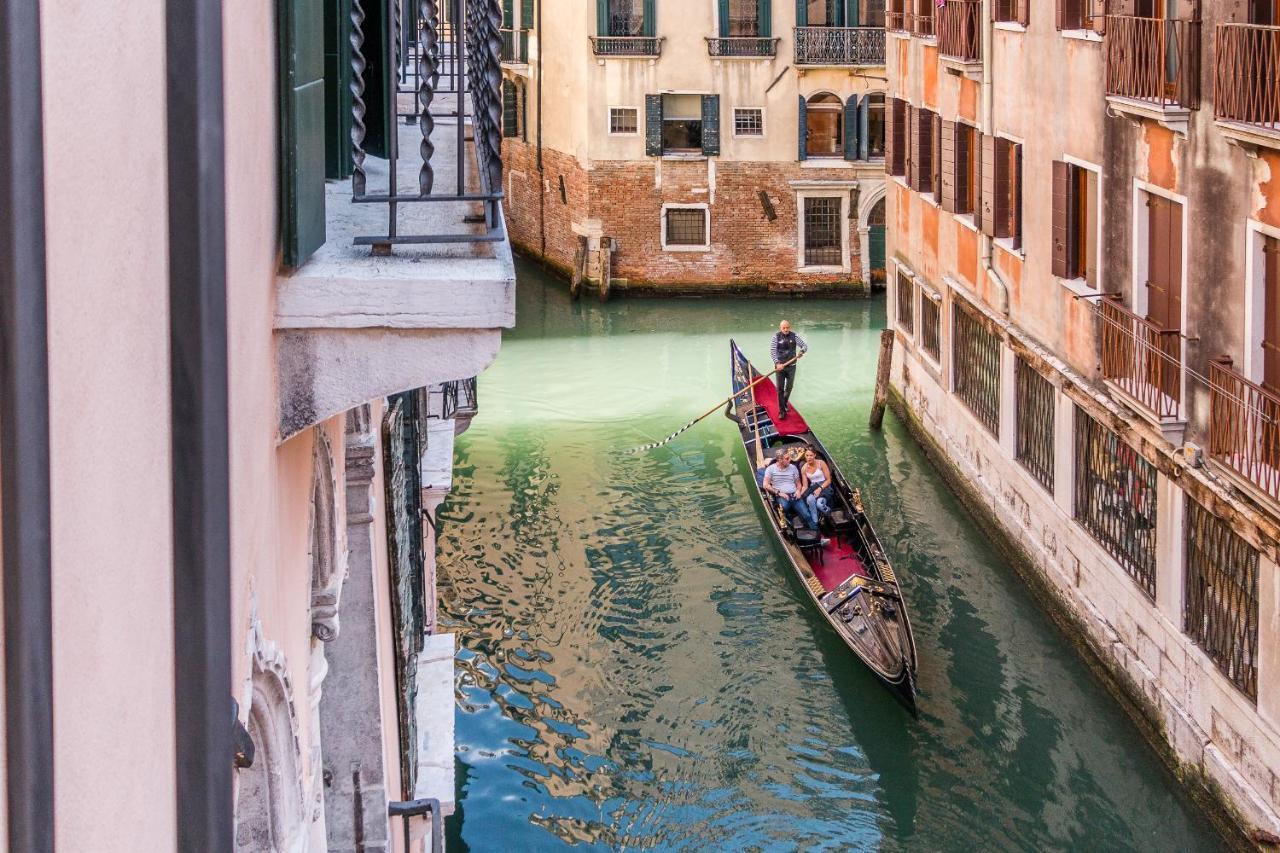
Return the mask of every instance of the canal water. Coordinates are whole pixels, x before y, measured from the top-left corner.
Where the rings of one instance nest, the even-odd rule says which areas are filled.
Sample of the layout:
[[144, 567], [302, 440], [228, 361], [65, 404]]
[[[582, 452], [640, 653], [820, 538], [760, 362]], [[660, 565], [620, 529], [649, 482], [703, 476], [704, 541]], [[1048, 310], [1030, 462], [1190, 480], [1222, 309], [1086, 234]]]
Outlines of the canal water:
[[[499, 358], [480, 380], [480, 414], [458, 442], [453, 493], [443, 509], [439, 565], [444, 629], [458, 632], [457, 811], [447, 824], [451, 850], [656, 849], [721, 850], [1214, 850], [1223, 843], [1178, 792], [1176, 783], [979, 531], [892, 414], [879, 435], [867, 431], [884, 300], [825, 302], [699, 300], [570, 302], [563, 285], [531, 266], [520, 266], [516, 329], [506, 334]], [[728, 393], [728, 338], [764, 365], [771, 330], [785, 316], [810, 344], [793, 399], [865, 499], [905, 589], [919, 646], [920, 719], [912, 719], [872, 678], [815, 614], [767, 537], [749, 497], [735, 429], [716, 414], [659, 450], [628, 457], [616, 451], [663, 437]]]

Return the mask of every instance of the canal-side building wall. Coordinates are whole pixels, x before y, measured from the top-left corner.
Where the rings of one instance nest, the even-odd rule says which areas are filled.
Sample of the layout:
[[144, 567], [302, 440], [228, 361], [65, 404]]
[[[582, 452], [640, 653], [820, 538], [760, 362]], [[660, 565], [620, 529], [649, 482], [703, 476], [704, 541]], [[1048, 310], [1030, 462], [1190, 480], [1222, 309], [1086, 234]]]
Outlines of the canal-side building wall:
[[[606, 262], [613, 286], [625, 290], [733, 287], [747, 293], [782, 286], [817, 286], [861, 292], [872, 280], [883, 281], [883, 29], [879, 3], [869, 0], [840, 4], [838, 26], [808, 28], [806, 39], [827, 38], [816, 47], [797, 46], [797, 24], [823, 23], [797, 19], [797, 4], [761, 0], [692, 4], [621, 0], [512, 0], [505, 6], [503, 159], [507, 167], [507, 219], [513, 245], [570, 275], [598, 283]], [[630, 31], [652, 35], [610, 36]]]
[[[221, 25], [201, 31], [216, 81], [167, 77], [165, 27], [181, 29], [180, 4], [141, 0], [125, 16], [103, 4], [39, 3], [41, 39], [25, 38], [27, 74], [42, 73], [42, 97], [24, 104], [43, 121], [42, 169], [44, 202], [5, 211], [43, 239], [47, 303], [50, 581], [52, 690], [5, 696], [10, 712], [21, 702], [51, 716], [53, 786], [32, 790], [9, 785], [0, 836], [12, 849], [136, 850], [388, 850], [401, 825], [387, 804], [430, 796], [451, 812], [453, 797], [453, 636], [435, 633], [428, 606], [404, 615], [403, 579], [415, 585], [412, 601], [434, 599], [433, 559], [423, 553], [422, 515], [392, 511], [443, 499], [455, 426], [475, 412], [459, 388], [489, 365], [514, 317], [514, 270], [508, 241], [499, 238], [459, 252], [453, 245], [385, 245], [375, 257], [356, 237], [387, 229], [386, 204], [352, 205], [350, 133], [325, 138], [310, 109], [340, 125], [352, 106], [312, 96], [350, 91], [349, 56], [324, 78], [323, 3], [225, 3]], [[188, 112], [194, 99], [214, 107], [200, 122], [201, 171], [224, 176], [225, 204], [203, 184], [207, 255], [167, 253], [184, 232], [170, 220], [171, 185], [187, 188], [192, 175], [169, 169], [166, 112]], [[404, 236], [430, 237], [473, 230], [470, 203], [419, 204], [398, 223]], [[202, 298], [204, 338], [178, 341], [171, 317], [191, 309], [171, 296], [171, 281], [219, 282], [224, 268], [226, 301]], [[430, 398], [415, 427], [437, 440], [392, 460], [389, 416], [412, 394]], [[199, 488], [210, 533], [198, 546], [173, 506]], [[41, 818], [36, 841], [10, 838], [10, 809], [30, 806]], [[194, 606], [178, 585], [202, 559], [210, 575], [208, 598]], [[195, 377], [207, 369], [226, 393], [225, 411], [205, 385], [209, 414], [197, 422]], [[174, 457], [198, 426], [214, 453], [183, 470]], [[180, 790], [184, 754], [205, 761], [226, 789], [201, 781]], [[363, 160], [370, 192], [385, 192], [386, 160], [371, 153]], [[23, 458], [35, 435], [5, 433], [6, 459]], [[183, 619], [208, 636], [204, 650], [175, 640]], [[6, 465], [3, 493], [39, 503]], [[179, 695], [183, 679], [208, 676], [210, 696]], [[416, 126], [407, 129], [403, 168], [417, 170]], [[9, 562], [0, 568], [10, 582], [41, 567]], [[4, 515], [5, 538], [37, 520]], [[393, 554], [409, 544], [417, 561], [403, 573]], [[396, 122], [393, 101], [360, 108]], [[229, 739], [235, 747], [213, 757], [200, 746]], [[207, 697], [216, 734], [197, 726]], [[417, 490], [426, 462], [432, 483], [426, 499]], [[417, 695], [411, 726], [400, 697]], [[208, 807], [209, 822], [196, 825], [185, 816]], [[436, 140], [442, 161], [454, 159], [446, 138]], [[416, 664], [418, 682], [405, 684], [404, 663]], [[219, 543], [216, 518], [224, 514], [230, 530]], [[3, 287], [33, 288], [36, 274]], [[209, 364], [172, 363], [177, 352]], [[10, 763], [3, 777], [29, 779]], [[326, 172], [325, 147], [338, 154]], [[194, 144], [179, 130], [174, 145]]]
[[[950, 0], [935, 9], [889, 4], [888, 121], [889, 319], [897, 335], [892, 381], [908, 421], [973, 503], [1018, 550], [1032, 576], [1126, 691], [1192, 785], [1213, 792], [1254, 842], [1280, 837], [1280, 525], [1276, 472], [1280, 459], [1274, 318], [1280, 315], [1280, 270], [1272, 259], [1280, 226], [1280, 116], [1251, 113], [1238, 94], [1267, 76], [1228, 46], [1242, 28], [1249, 39], [1274, 39], [1274, 30], [1208, 4], [1177, 19], [1143, 18], [1133, 10], [1061, 1], [1054, 6]], [[1147, 69], [1139, 58], [1166, 55], [1148, 47], [1164, 41], [1172, 56]]]

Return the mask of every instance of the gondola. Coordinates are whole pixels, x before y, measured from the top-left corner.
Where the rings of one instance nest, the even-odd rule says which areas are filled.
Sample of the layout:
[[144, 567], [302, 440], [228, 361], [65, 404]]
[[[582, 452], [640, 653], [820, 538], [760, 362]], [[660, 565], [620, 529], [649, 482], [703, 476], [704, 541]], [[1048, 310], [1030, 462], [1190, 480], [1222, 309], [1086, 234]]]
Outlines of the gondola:
[[[859, 490], [851, 488], [832, 458], [793, 406], [784, 420], [779, 418], [777, 390], [772, 380], [762, 377], [731, 340], [731, 379], [734, 398], [726, 414], [737, 424], [751, 477], [750, 487], [769, 527], [815, 608], [853, 652], [912, 713], [916, 712], [916, 647], [904, 599], [896, 577], [866, 513]], [[832, 475], [831, 506], [817, 534], [804, 528], [799, 519], [787, 520], [774, 497], [763, 490], [765, 467], [779, 454], [810, 446], [828, 465]]]

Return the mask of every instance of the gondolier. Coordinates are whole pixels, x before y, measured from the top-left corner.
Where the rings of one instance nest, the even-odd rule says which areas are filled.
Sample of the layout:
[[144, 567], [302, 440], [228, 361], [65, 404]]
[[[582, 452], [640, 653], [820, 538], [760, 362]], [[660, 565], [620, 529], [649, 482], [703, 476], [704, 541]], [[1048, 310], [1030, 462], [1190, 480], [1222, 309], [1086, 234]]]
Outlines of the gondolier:
[[806, 342], [797, 334], [791, 330], [789, 321], [783, 320], [779, 325], [779, 331], [773, 336], [770, 347], [771, 357], [777, 371], [776, 379], [779, 402], [779, 417], [785, 419], [788, 414], [789, 397], [793, 390], [796, 370], [795, 360], [797, 356], [806, 353], [808, 348]]

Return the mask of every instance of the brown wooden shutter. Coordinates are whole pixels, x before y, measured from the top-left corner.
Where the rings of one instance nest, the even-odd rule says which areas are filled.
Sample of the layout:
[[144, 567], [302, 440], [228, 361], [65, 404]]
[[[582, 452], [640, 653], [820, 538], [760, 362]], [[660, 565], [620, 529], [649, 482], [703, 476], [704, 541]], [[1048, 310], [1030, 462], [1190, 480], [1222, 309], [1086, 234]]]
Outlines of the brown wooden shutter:
[[942, 120], [941, 125], [940, 163], [941, 179], [941, 204], [944, 210], [951, 213], [955, 213], [957, 209], [956, 200], [957, 167], [955, 122]]
[[1052, 251], [1051, 266], [1052, 274], [1060, 278], [1072, 278], [1070, 261], [1071, 248], [1074, 244], [1071, 225], [1073, 208], [1072, 191], [1073, 186], [1071, 165], [1062, 161], [1054, 161], [1052, 165]]
[[996, 210], [996, 137], [983, 134], [981, 142], [981, 182], [982, 190], [980, 203], [982, 232], [990, 236], [996, 236], [996, 225], [997, 221]]
[[1010, 202], [1011, 206], [1010, 217], [1010, 234], [1015, 249], [1022, 249], [1022, 144], [1009, 143], [1011, 178]]
[[925, 193], [933, 191], [933, 123], [934, 113], [924, 109], [917, 109], [916, 114], [917, 120], [915, 129], [916, 153], [917, 191]]
[[1080, 28], [1082, 3], [1089, 0], [1057, 0], [1057, 30], [1071, 30]]
[[992, 142], [992, 198], [991, 207], [993, 236], [1001, 238], [1010, 237], [1012, 233], [1010, 201], [1012, 185], [1008, 140], [996, 137]]
[[1088, 2], [1092, 29], [1099, 34], [1105, 34], [1106, 26], [1106, 16], [1108, 12], [1108, 0], [1083, 0], [1083, 2]]
[[1263, 238], [1264, 278], [1264, 319], [1263, 354], [1264, 370], [1263, 383], [1274, 391], [1280, 392], [1280, 240], [1268, 236]]
[[935, 114], [931, 114], [931, 119], [933, 139], [932, 150], [932, 164], [933, 168], [932, 181], [932, 191], [939, 202], [942, 194], [942, 181], [941, 152], [943, 136], [941, 117]]
[[973, 187], [971, 181], [977, 175], [970, 175], [970, 163], [974, 153], [971, 150], [972, 128], [957, 122], [954, 127], [955, 172], [954, 176], [955, 186], [955, 212], [960, 213], [975, 213], [972, 202]]
[[1182, 235], [1182, 206], [1160, 196], [1148, 195], [1149, 223], [1148, 262], [1148, 303], [1147, 318], [1163, 330], [1180, 330], [1181, 321]]
[[913, 190], [919, 191], [919, 144], [918, 121], [919, 109], [909, 105], [907, 121], [909, 142], [907, 156], [908, 183]]
[[1016, 7], [1017, 22], [1026, 27], [1029, 23], [1029, 12], [1030, 0], [1016, 0]]
[[886, 144], [889, 155], [889, 173], [894, 176], [903, 176], [907, 175], [906, 164], [906, 154], [908, 137], [907, 128], [907, 113], [908, 105], [902, 99], [894, 98], [891, 103], [889, 120], [886, 125]]

